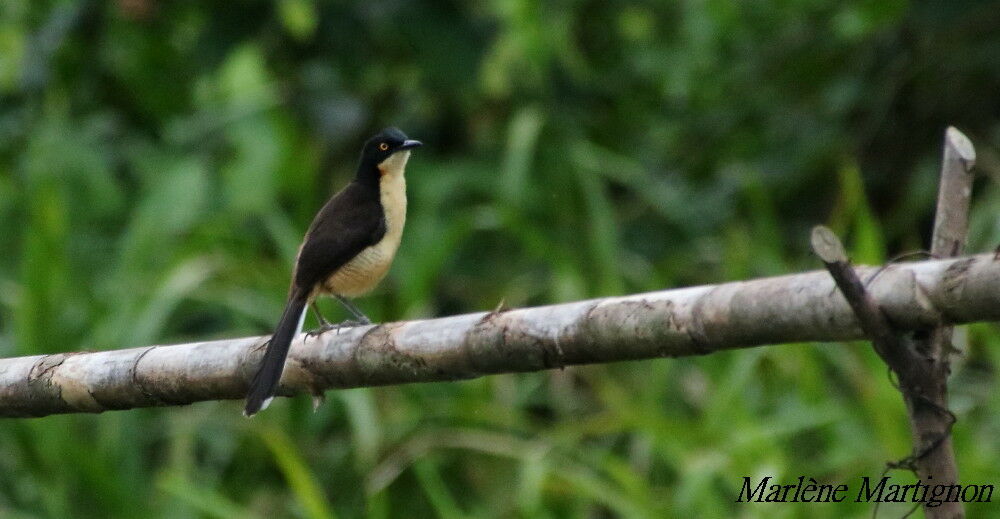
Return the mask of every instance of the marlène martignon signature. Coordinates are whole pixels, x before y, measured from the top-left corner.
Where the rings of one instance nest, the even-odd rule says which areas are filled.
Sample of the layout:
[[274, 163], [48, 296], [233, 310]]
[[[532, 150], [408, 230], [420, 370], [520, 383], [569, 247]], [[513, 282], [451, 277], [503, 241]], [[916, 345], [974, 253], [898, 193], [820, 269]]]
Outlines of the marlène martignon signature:
[[743, 484], [736, 502], [781, 503], [819, 503], [842, 502], [848, 500], [856, 502], [897, 502], [924, 503], [932, 507], [947, 502], [991, 502], [994, 489], [993, 484], [960, 484], [950, 485], [934, 484], [930, 476], [926, 482], [920, 480], [911, 484], [893, 484], [889, 475], [878, 479], [862, 477], [855, 491], [847, 483], [835, 484], [821, 484], [811, 477], [799, 476], [796, 482], [788, 484], [772, 482], [772, 476], [767, 476], [754, 485], [751, 477], [743, 477]]

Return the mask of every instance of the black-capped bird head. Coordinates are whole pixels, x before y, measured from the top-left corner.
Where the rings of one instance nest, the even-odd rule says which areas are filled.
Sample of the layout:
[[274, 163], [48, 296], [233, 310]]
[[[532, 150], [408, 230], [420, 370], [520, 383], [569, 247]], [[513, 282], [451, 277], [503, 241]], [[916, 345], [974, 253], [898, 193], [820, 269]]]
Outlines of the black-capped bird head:
[[409, 156], [409, 150], [423, 145], [420, 141], [410, 139], [400, 130], [394, 127], [390, 127], [383, 130], [368, 140], [363, 147], [359, 166], [358, 175], [358, 180], [376, 180], [385, 175], [402, 173]]

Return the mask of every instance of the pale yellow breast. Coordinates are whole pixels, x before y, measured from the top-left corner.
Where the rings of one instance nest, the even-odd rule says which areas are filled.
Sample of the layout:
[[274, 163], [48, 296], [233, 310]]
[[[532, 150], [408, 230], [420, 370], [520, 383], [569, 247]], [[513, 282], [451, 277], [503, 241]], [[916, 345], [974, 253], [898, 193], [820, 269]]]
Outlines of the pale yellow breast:
[[380, 181], [380, 194], [384, 212], [386, 227], [385, 235], [379, 242], [366, 248], [353, 259], [342, 267], [324, 283], [325, 290], [331, 293], [349, 297], [356, 297], [373, 289], [387, 274], [399, 246], [405, 222], [407, 201], [404, 168], [409, 151], [396, 154], [404, 156], [392, 161], [386, 161], [383, 175]]

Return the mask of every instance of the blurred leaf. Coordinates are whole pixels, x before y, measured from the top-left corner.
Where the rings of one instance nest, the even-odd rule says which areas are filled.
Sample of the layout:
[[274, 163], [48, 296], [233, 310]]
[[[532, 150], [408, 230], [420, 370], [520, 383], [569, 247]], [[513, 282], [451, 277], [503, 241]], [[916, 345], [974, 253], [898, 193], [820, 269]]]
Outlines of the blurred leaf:
[[250, 513], [217, 492], [202, 485], [198, 485], [176, 474], [166, 474], [158, 480], [158, 487], [210, 517], [223, 519], [232, 518], [258, 517]]
[[619, 241], [617, 235], [617, 223], [609, 200], [596, 175], [578, 170], [577, 178], [583, 193], [587, 213], [585, 218], [589, 229], [589, 239], [591, 250], [587, 271], [596, 274], [598, 285], [597, 293], [601, 295], [611, 295], [623, 293], [621, 279], [617, 272]]
[[420, 483], [435, 509], [439, 518], [446, 519], [454, 519], [468, 517], [461, 510], [444, 483], [436, 463], [431, 458], [423, 458], [413, 463], [413, 468]]
[[259, 429], [258, 434], [270, 451], [274, 459], [285, 478], [288, 485], [306, 514], [310, 519], [331, 519], [336, 517], [330, 508], [323, 492], [316, 479], [298, 452], [297, 448], [290, 438], [283, 432], [274, 428]]
[[856, 166], [841, 167], [839, 178], [841, 183], [839, 212], [834, 215], [834, 229], [840, 228], [842, 233], [845, 220], [849, 222], [851, 235], [849, 251], [852, 261], [861, 264], [880, 264], [885, 256], [885, 250], [881, 233], [875, 221], [866, 196], [860, 172]]
[[128, 334], [130, 346], [139, 346], [153, 343], [161, 336], [161, 332], [171, 312], [186, 298], [195, 290], [199, 288], [210, 275], [214, 269], [212, 263], [209, 259], [195, 257], [179, 265], [167, 273], [162, 283], [153, 290], [145, 306], [138, 311], [138, 315], [133, 322]]
[[277, 168], [279, 158], [280, 134], [275, 131], [275, 126], [265, 117], [256, 115], [233, 123], [225, 130], [233, 149], [233, 158], [221, 168], [225, 179], [224, 194], [233, 211], [237, 213], [251, 214], [264, 212], [273, 205], [277, 188], [274, 172]]
[[316, 10], [314, 3], [310, 0], [280, 0], [278, 3], [278, 11], [282, 22], [285, 27], [297, 40], [304, 41], [309, 40], [313, 35], [316, 29], [318, 22]]
[[533, 155], [544, 120], [542, 113], [536, 107], [528, 107], [523, 109], [513, 117], [508, 131], [507, 142], [507, 147], [502, 168], [503, 174], [502, 188], [508, 204], [515, 206], [521, 205], [525, 202], [524, 198], [530, 198], [533, 190], [529, 186], [529, 178]]
[[373, 466], [376, 461], [382, 437], [382, 433], [378, 420], [376, 405], [369, 389], [353, 389], [336, 392], [337, 396], [343, 401], [350, 422], [359, 470], [364, 471]]

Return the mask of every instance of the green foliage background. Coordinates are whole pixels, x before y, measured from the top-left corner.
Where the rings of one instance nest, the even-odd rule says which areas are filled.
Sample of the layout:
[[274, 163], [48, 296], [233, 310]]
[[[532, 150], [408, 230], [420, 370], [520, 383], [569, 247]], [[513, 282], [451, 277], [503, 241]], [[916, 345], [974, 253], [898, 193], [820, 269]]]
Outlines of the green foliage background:
[[[0, 356], [103, 349], [269, 333], [280, 313], [292, 261], [303, 230], [326, 197], [350, 178], [359, 145], [368, 134], [391, 123], [426, 142], [409, 166], [410, 216], [400, 255], [382, 289], [359, 304], [381, 321], [562, 301], [817, 269], [806, 245], [809, 226], [824, 222], [846, 237], [855, 260], [877, 262], [928, 243], [943, 128], [954, 123], [976, 141], [983, 180], [976, 187], [970, 250], [990, 250], [1000, 241], [1000, 160], [1000, 3], [993, 1], [824, 0], [627, 2], [498, 0], [473, 2], [203, 1], [123, 0], [99, 2], [5, 0], [0, 12]], [[0, 422], [0, 517], [445, 517], [868, 517], [871, 505], [749, 505], [733, 503], [744, 476], [850, 482], [880, 473], [886, 460], [904, 457], [911, 444], [901, 401], [867, 344], [785, 345], [685, 359], [637, 362], [447, 383], [334, 392], [315, 414], [306, 397], [281, 401], [250, 422], [235, 402]], [[999, 333], [984, 323], [962, 333], [954, 377], [955, 442], [964, 481], [1000, 484]], [[995, 503], [968, 507], [972, 517], [1000, 516]], [[883, 506], [879, 517], [899, 517], [909, 506]]]

